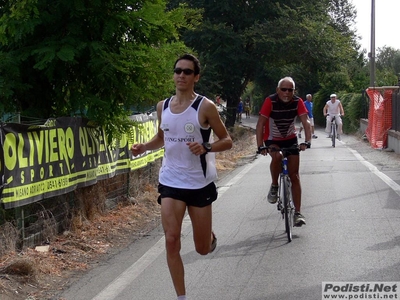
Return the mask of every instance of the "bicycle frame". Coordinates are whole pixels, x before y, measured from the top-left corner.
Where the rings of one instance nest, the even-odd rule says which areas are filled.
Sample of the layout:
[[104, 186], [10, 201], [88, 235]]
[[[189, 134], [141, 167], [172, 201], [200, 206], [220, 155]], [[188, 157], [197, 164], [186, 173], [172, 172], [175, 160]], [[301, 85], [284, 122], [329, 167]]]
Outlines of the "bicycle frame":
[[292, 196], [291, 186], [291, 182], [288, 171], [288, 165], [287, 152], [285, 149], [281, 149], [280, 154], [282, 157], [282, 171], [279, 177], [279, 187], [278, 194], [277, 209], [280, 211], [285, 222], [285, 229], [289, 243], [292, 241], [292, 231], [294, 216], [295, 209]]
[[274, 151], [278, 152], [282, 159], [282, 170], [279, 176], [279, 185], [277, 207], [278, 211], [280, 211], [283, 219], [285, 220], [285, 231], [287, 235], [288, 242], [292, 242], [292, 229], [294, 225], [294, 217], [295, 209], [293, 199], [292, 197], [291, 182], [289, 175], [288, 166], [288, 159], [287, 157], [290, 152], [295, 149], [298, 149], [298, 144], [290, 148], [286, 148], [276, 149], [272, 147], [261, 147], [259, 151], [266, 150]]
[[335, 147], [335, 143], [337, 134], [336, 119], [336, 118], [334, 115], [331, 120], [331, 133], [332, 147]]

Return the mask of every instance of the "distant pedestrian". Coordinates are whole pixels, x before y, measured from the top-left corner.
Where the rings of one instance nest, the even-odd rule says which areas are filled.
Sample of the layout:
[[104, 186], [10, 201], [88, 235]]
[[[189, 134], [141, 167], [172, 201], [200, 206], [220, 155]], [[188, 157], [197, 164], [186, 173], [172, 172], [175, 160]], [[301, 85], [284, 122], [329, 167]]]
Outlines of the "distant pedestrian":
[[[313, 109], [312, 94], [307, 94], [306, 97], [306, 101], [304, 101], [304, 103], [308, 111], [308, 115], [311, 128], [312, 138], [314, 138], [315, 139], [319, 137], [314, 133], [314, 126]], [[299, 138], [301, 138], [301, 133], [303, 129], [303, 126], [301, 122], [300, 123], [298, 137]]]
[[242, 100], [241, 97], [238, 105], [237, 108], [237, 121], [240, 123], [242, 123], [242, 114], [244, 109], [244, 105]]
[[250, 98], [248, 98], [245, 100], [244, 107], [246, 119], [249, 118], [250, 118], [250, 111], [251, 109]]

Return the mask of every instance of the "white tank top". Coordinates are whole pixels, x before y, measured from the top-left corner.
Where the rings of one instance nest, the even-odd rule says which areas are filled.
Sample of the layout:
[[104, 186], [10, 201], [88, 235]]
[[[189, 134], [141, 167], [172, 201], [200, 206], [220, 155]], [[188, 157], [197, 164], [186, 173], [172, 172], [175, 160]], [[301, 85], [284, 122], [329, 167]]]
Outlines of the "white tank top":
[[171, 98], [164, 100], [160, 127], [164, 133], [164, 144], [165, 150], [162, 164], [159, 175], [159, 182], [164, 185], [177, 188], [194, 189], [201, 189], [217, 179], [217, 173], [215, 163], [215, 153], [210, 152], [199, 156], [194, 155], [188, 148], [187, 142], [196, 142], [200, 143], [207, 142], [212, 142], [212, 132], [211, 127], [205, 128], [201, 127], [198, 115], [200, 107], [205, 97], [197, 95], [196, 99], [193, 102], [186, 110], [181, 113], [176, 114], [171, 112], [170, 105]]
[[340, 113], [339, 106], [340, 102], [337, 98], [333, 104], [331, 100], [329, 100], [325, 103], [328, 105], [327, 113], [332, 116], [333, 115], [339, 115]]

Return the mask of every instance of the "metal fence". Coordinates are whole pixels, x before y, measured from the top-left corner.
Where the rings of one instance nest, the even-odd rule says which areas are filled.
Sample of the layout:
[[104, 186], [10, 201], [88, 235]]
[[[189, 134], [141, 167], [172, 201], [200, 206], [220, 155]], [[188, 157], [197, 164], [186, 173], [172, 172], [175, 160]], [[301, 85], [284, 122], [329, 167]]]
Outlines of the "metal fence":
[[361, 114], [360, 118], [362, 119], [366, 119], [368, 118], [369, 106], [369, 102], [370, 104], [369, 98], [365, 90], [362, 91], [361, 106]]
[[21, 115], [20, 113], [9, 113], [0, 116], [0, 122], [9, 123], [16, 123], [30, 125], [40, 125], [44, 124], [47, 120], [47, 119], [38, 118]]
[[400, 89], [397, 89], [399, 90], [393, 92], [392, 97], [392, 129], [400, 132]]

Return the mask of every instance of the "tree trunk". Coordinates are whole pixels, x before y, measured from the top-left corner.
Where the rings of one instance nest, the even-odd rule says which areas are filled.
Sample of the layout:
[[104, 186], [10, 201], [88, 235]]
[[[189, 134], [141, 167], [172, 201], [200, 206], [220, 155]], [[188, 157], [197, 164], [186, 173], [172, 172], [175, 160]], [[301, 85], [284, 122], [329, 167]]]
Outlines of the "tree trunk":
[[237, 108], [235, 107], [227, 107], [227, 114], [226, 118], [225, 125], [227, 128], [233, 128], [235, 124], [236, 120], [236, 114]]

